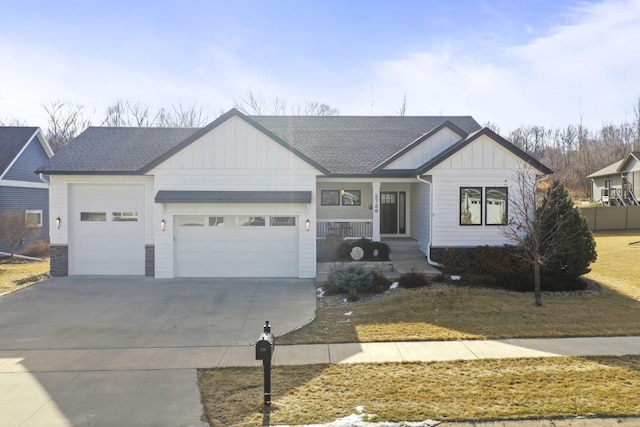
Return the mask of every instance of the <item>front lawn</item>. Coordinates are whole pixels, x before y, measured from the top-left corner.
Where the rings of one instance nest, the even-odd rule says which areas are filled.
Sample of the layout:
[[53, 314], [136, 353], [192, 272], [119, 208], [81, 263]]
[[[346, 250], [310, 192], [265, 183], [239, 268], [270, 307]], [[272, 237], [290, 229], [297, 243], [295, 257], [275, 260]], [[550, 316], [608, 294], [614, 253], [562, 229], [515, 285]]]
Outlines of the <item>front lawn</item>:
[[533, 295], [490, 289], [449, 286], [443, 288], [408, 291], [370, 302], [344, 307], [318, 308], [315, 321], [298, 330], [277, 338], [278, 344], [395, 341], [479, 339], [525, 337], [603, 336], [640, 335], [640, 244], [629, 246], [629, 242], [640, 241], [640, 230], [619, 232], [596, 233], [598, 258], [587, 278], [598, 283], [602, 290], [597, 293], [581, 293], [573, 295], [543, 295], [543, 307], [534, 307]]
[[602, 357], [457, 361], [433, 363], [417, 363], [293, 366], [272, 368], [272, 406], [266, 413], [262, 405], [262, 368], [235, 368], [199, 370], [198, 378], [207, 417], [212, 426], [242, 426], [325, 423], [357, 413], [356, 407], [361, 406], [364, 414], [376, 414], [371, 420], [384, 421], [462, 420], [529, 419], [586, 416], [614, 417], [640, 415], [637, 392], [640, 388], [640, 356]]
[[9, 292], [17, 290], [48, 277], [50, 267], [49, 260], [37, 262], [22, 262], [11, 264], [6, 262], [0, 263], [0, 295]]

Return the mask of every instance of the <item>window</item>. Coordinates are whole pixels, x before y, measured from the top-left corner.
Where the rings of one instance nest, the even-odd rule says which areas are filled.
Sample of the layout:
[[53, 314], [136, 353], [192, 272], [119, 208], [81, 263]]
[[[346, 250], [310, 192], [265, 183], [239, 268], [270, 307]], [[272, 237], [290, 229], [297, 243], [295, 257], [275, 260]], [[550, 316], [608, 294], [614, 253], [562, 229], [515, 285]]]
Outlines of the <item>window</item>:
[[296, 224], [295, 217], [270, 217], [270, 226], [295, 226]]
[[508, 216], [507, 206], [508, 202], [508, 191], [507, 187], [487, 187], [485, 190], [485, 196], [486, 200], [485, 207], [485, 225], [506, 225]]
[[178, 226], [197, 227], [204, 227], [205, 223], [204, 216], [185, 215], [177, 217]]
[[481, 225], [482, 221], [482, 187], [460, 187], [460, 225]]
[[112, 221], [115, 222], [137, 222], [138, 220], [138, 213], [136, 212], [112, 212]]
[[106, 212], [81, 212], [81, 221], [84, 222], [106, 222]]
[[321, 190], [321, 206], [340, 206], [340, 190]]
[[213, 227], [214, 226], [218, 227], [225, 226], [231, 226], [235, 225], [234, 217], [210, 216], [212, 217], [208, 217], [208, 225]]
[[32, 228], [38, 228], [42, 227], [42, 216], [43, 218], [42, 210], [25, 210], [25, 222], [27, 227]]
[[342, 196], [342, 206], [361, 206], [361, 190], [344, 190], [344, 194]]
[[240, 221], [239, 222], [241, 226], [265, 226], [265, 217], [259, 216], [261, 217], [253, 216], [243, 216], [245, 217], [240, 217]]

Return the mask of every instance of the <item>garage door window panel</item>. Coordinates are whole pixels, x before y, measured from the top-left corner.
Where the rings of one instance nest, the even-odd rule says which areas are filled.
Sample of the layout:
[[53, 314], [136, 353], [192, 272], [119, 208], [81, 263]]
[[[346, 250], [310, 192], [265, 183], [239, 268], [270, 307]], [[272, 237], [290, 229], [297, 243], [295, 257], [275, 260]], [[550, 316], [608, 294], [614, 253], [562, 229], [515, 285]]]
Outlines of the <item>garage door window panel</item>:
[[138, 212], [112, 212], [112, 221], [115, 222], [137, 222], [138, 220]]
[[241, 216], [239, 222], [240, 226], [265, 226], [265, 217], [263, 216]]
[[273, 216], [275, 217], [270, 217], [270, 221], [269, 222], [270, 226], [295, 226], [296, 224], [296, 218], [292, 216], [284, 217], [277, 217]]
[[205, 227], [205, 217], [203, 216], [184, 215], [178, 217], [178, 226], [185, 227]]
[[80, 216], [80, 220], [83, 222], [106, 222], [106, 212], [81, 212]]

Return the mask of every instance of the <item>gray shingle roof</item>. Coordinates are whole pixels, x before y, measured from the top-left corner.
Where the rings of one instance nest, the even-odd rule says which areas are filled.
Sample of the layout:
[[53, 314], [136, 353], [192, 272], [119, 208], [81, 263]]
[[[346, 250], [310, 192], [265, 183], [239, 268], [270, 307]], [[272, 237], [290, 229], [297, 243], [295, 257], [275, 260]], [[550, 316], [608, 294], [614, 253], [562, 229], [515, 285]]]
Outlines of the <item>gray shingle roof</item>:
[[138, 128], [116, 127], [90, 127], [55, 154], [51, 159], [39, 168], [38, 172], [90, 174], [136, 174], [148, 164], [177, 145], [198, 130], [197, 128]]
[[38, 129], [37, 127], [19, 127], [10, 126], [6, 127], [0, 127], [0, 175], [4, 172], [20, 151]]
[[[252, 116], [246, 117], [234, 109], [207, 127], [234, 115], [238, 115], [270, 132], [284, 144], [327, 172], [338, 175], [369, 174], [377, 166], [431, 130], [448, 121], [468, 134], [482, 128], [471, 116], [428, 116], [424, 117], [376, 116]], [[185, 141], [199, 130], [206, 131], [206, 129], [153, 128], [109, 128], [93, 127], [86, 130], [39, 169], [39, 172], [53, 173], [106, 174], [143, 173], [192, 141]]]
[[367, 174], [380, 164], [426, 133], [445, 122], [449, 121], [464, 131], [470, 133], [482, 127], [470, 116], [439, 116], [411, 117], [389, 116], [249, 116], [253, 120], [263, 126], [300, 151], [326, 168], [333, 174]]

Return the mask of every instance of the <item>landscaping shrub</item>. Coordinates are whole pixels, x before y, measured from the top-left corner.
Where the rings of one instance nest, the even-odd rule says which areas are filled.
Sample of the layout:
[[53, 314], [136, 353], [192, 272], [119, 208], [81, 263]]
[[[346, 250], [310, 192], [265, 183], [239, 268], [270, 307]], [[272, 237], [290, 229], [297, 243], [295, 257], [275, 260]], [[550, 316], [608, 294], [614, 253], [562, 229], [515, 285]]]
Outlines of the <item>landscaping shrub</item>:
[[500, 274], [513, 273], [526, 271], [530, 268], [527, 263], [517, 252], [519, 249], [513, 246], [480, 246], [476, 248], [474, 260], [473, 261], [473, 271], [484, 274]]
[[447, 248], [444, 253], [440, 261], [440, 263], [443, 267], [445, 271], [452, 273], [460, 273], [472, 270], [474, 266], [473, 257], [468, 254], [456, 249], [452, 248]]
[[451, 276], [440, 273], [432, 278], [432, 281], [436, 283], [444, 283], [449, 281]]
[[40, 258], [49, 256], [49, 243], [45, 240], [41, 240], [31, 243], [26, 246], [22, 252], [22, 254], [27, 256]]
[[372, 271], [373, 279], [372, 287], [370, 293], [378, 294], [386, 292], [389, 288], [391, 284], [391, 280], [390, 280], [380, 272], [376, 271]]
[[338, 254], [340, 246], [345, 243], [341, 236], [334, 234], [330, 234], [323, 240], [318, 241], [317, 246], [317, 257], [319, 262], [328, 262], [337, 261], [339, 258]]
[[[370, 239], [362, 238], [355, 241], [344, 241], [336, 248], [335, 253], [336, 256], [334, 261], [352, 261], [351, 252], [354, 247], [359, 247], [363, 249], [364, 255], [361, 261], [389, 261], [389, 248], [387, 244], [380, 242], [372, 242]], [[377, 249], [377, 256], [373, 255]]]
[[367, 270], [362, 266], [358, 264], [348, 264], [346, 266], [332, 269], [328, 277], [328, 291], [332, 294], [340, 294], [344, 293], [348, 295], [354, 295], [370, 293], [373, 287], [373, 273]]
[[404, 288], [410, 289], [423, 287], [428, 286], [429, 282], [425, 274], [412, 271], [408, 273], [403, 273], [400, 277], [398, 281], [399, 282], [398, 286]]

